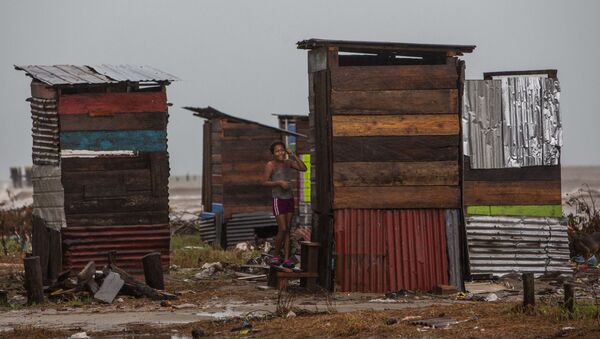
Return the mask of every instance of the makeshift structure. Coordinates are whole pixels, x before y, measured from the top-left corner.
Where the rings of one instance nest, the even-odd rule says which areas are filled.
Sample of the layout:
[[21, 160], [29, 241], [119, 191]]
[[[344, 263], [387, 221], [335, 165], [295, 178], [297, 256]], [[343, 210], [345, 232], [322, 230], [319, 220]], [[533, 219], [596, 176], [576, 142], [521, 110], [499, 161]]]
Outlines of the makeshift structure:
[[[306, 136], [294, 132], [226, 114], [211, 107], [201, 108], [183, 107], [193, 112], [195, 116], [205, 119], [203, 130], [203, 165], [202, 202], [205, 212], [222, 212], [226, 241], [218, 240], [222, 245], [231, 246], [243, 241], [253, 241], [260, 229], [276, 228], [276, 223], [272, 213], [272, 204], [271, 189], [262, 186], [262, 177], [266, 163], [272, 159], [269, 148], [274, 141], [283, 141], [286, 136], [301, 138]], [[212, 234], [206, 233], [205, 237], [213, 238]], [[215, 230], [216, 234], [222, 230]]]
[[556, 70], [534, 70], [530, 71], [485, 73], [484, 80], [468, 80], [465, 85], [463, 117], [464, 159], [464, 204], [467, 215], [466, 226], [471, 274], [504, 274], [514, 271], [540, 273], [560, 271], [569, 271], [569, 249], [567, 227], [562, 219], [560, 151], [562, 144], [562, 130], [560, 114], [560, 88]]
[[33, 122], [33, 183], [34, 189], [33, 254], [40, 257], [44, 279], [53, 280], [62, 269], [79, 270], [91, 260], [100, 265], [107, 263], [107, 252], [117, 251], [116, 264], [134, 274], [142, 273], [142, 257], [151, 252], [161, 252], [163, 266], [168, 269], [170, 234], [169, 230], [168, 193], [169, 167], [166, 130], [168, 114], [166, 88], [177, 77], [148, 66], [111, 65], [81, 66], [66, 65], [36, 66], [14, 66], [32, 78], [30, 103]]
[[460, 116], [465, 64], [457, 57], [473, 51], [475, 46], [411, 44], [310, 39], [299, 42], [297, 48], [308, 49], [309, 95], [310, 117], [314, 140], [312, 203], [315, 217], [313, 221], [312, 240], [321, 244], [319, 256], [319, 282], [323, 286], [341, 291], [381, 292], [404, 289], [429, 290], [440, 284], [462, 285], [463, 271], [460, 219], [462, 174]]

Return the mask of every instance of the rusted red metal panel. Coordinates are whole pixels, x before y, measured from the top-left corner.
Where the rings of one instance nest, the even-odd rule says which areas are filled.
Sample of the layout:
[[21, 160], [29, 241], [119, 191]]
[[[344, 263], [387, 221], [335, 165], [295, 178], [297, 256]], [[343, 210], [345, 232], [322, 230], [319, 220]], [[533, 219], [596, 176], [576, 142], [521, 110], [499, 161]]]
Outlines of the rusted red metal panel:
[[391, 210], [357, 209], [335, 210], [336, 277], [336, 291], [375, 292], [379, 293], [404, 289], [428, 291], [440, 284], [448, 284], [445, 223], [445, 211], [441, 209], [413, 209]]
[[99, 266], [106, 265], [109, 251], [117, 251], [116, 263], [118, 266], [135, 275], [139, 275], [143, 273], [141, 258], [146, 254], [157, 251], [162, 254], [161, 259], [164, 270], [168, 269], [169, 261], [170, 233], [168, 224], [151, 225], [107, 226], [95, 226], [67, 227], [62, 230], [63, 252], [63, 266], [76, 271], [82, 269], [91, 259]]
[[156, 92], [142, 92], [120, 93], [93, 93], [64, 95], [60, 96], [58, 107], [58, 114], [89, 114], [93, 116], [108, 116], [121, 113], [167, 112], [166, 94], [163, 90]]

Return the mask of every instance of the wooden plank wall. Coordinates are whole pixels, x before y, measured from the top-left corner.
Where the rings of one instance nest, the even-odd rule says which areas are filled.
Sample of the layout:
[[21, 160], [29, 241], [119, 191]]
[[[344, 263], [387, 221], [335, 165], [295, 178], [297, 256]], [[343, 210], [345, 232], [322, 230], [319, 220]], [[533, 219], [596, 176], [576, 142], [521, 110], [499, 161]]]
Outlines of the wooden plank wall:
[[[65, 211], [67, 227], [63, 233], [63, 254], [65, 263], [68, 267], [76, 269], [91, 260], [103, 260], [109, 250], [117, 251], [117, 264], [135, 273], [141, 272], [141, 256], [156, 250], [163, 253], [163, 267], [169, 267], [169, 234], [168, 230], [169, 214], [168, 196], [169, 160], [167, 150], [166, 129], [168, 118], [165, 87], [153, 92], [110, 93], [112, 87], [108, 86], [105, 93], [86, 93], [64, 94], [59, 97], [58, 109], [60, 125], [60, 141], [61, 151], [72, 151], [62, 155], [61, 166], [65, 200]], [[129, 151], [118, 155], [106, 151]], [[77, 156], [77, 151], [85, 151], [87, 156]]]
[[225, 219], [230, 218], [232, 214], [247, 212], [271, 212], [271, 189], [262, 186], [262, 177], [265, 165], [272, 157], [269, 148], [274, 141], [282, 140], [283, 136], [281, 132], [255, 124], [239, 122], [225, 119], [219, 119], [220, 131], [216, 132], [213, 128], [213, 161], [217, 155], [221, 160], [221, 176], [216, 175], [213, 171], [213, 201], [217, 202], [220, 197], [223, 204]]
[[474, 206], [499, 206], [522, 205], [561, 205], [561, 165], [551, 166], [538, 166], [518, 168], [490, 169], [471, 169], [469, 156], [464, 159], [464, 201], [465, 207]]
[[446, 64], [428, 65], [360, 66], [330, 67], [331, 87], [331, 98], [330, 109], [332, 116], [334, 209], [355, 208], [377, 209], [382, 208], [460, 208], [459, 160], [460, 130], [458, 87], [460, 69], [456, 58], [449, 58]]

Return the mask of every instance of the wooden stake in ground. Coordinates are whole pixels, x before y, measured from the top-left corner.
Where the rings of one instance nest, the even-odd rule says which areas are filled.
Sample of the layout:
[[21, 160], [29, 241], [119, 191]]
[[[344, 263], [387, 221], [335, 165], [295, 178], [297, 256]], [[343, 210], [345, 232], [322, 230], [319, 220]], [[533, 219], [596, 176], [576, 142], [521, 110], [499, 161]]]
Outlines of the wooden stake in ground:
[[160, 252], [153, 252], [143, 256], [142, 260], [146, 284], [151, 287], [160, 290], [164, 290], [164, 280], [160, 256], [161, 256]]
[[37, 256], [30, 256], [25, 258], [24, 259], [25, 281], [25, 288], [26, 288], [28, 304], [40, 304], [44, 302], [44, 300], [41, 265], [40, 264], [40, 258]]
[[8, 295], [7, 291], [1, 290], [0, 291], [0, 306], [3, 306], [8, 305]]
[[534, 277], [533, 273], [522, 273], [523, 289], [523, 305], [525, 309], [535, 306], [535, 294]]
[[565, 307], [571, 316], [573, 316], [572, 315], [574, 311], [574, 301], [575, 303], [574, 289], [572, 285], [565, 282], [564, 287], [564, 303]]

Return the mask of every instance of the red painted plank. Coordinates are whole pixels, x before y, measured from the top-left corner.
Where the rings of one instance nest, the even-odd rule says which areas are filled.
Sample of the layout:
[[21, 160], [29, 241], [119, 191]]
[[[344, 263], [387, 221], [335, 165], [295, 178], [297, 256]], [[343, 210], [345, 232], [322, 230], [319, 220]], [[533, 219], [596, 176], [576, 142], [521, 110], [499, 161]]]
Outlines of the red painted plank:
[[59, 114], [88, 114], [92, 116], [108, 116], [120, 113], [167, 112], [166, 97], [166, 93], [162, 92], [144, 92], [122, 93], [83, 94], [65, 95], [60, 96], [59, 100], [58, 111]]

